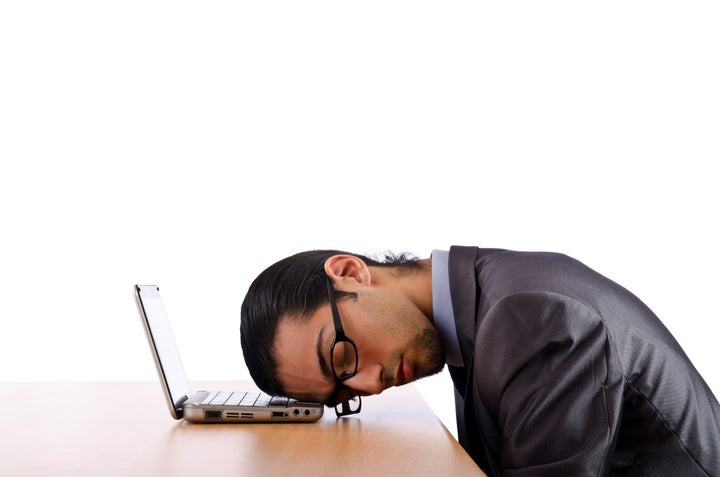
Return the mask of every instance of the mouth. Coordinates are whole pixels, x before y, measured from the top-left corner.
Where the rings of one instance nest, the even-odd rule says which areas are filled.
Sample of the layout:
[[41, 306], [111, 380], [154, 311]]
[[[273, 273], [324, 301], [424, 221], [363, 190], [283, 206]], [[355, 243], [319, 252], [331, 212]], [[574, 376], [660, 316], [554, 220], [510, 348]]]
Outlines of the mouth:
[[396, 386], [400, 386], [412, 381], [413, 377], [413, 373], [412, 369], [410, 365], [403, 356], [401, 358], [397, 373], [396, 380]]

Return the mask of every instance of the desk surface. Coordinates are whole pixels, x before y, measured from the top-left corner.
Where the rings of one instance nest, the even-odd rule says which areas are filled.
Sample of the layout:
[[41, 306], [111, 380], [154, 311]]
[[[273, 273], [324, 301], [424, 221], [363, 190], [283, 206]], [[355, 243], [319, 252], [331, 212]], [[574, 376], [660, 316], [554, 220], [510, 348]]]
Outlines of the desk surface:
[[[412, 385], [392, 389], [364, 401], [361, 415], [337, 419], [329, 408], [319, 422], [308, 424], [192, 424], [171, 419], [158, 382], [94, 382], [90, 383], [0, 383], [0, 476], [126, 476], [190, 475], [235, 476], [254, 475], [365, 476], [484, 475], [443, 426]], [[215, 383], [215, 387], [246, 390], [254, 387], [246, 383]]]

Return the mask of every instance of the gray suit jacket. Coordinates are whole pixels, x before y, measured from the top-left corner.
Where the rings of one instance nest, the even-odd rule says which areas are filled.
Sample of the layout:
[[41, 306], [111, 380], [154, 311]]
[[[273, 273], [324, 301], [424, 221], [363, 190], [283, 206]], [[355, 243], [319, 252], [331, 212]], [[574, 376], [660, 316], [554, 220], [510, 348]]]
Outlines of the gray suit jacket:
[[582, 476], [586, 475], [681, 476], [720, 476], [720, 405], [674, 338], [651, 311], [630, 292], [573, 259], [560, 254], [519, 252], [469, 247], [451, 247], [448, 265], [453, 308], [465, 368], [450, 368], [455, 385], [459, 441], [488, 475], [519, 476]]

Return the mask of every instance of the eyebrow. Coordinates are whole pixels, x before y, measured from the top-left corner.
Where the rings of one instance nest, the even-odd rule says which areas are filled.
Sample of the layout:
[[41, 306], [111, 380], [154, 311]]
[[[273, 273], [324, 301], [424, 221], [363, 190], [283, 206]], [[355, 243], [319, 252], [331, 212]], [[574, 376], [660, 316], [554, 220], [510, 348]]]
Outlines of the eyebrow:
[[318, 336], [316, 348], [317, 355], [321, 371], [324, 376], [330, 378], [334, 378], [332, 371], [329, 366], [324, 354], [324, 349], [322, 341], [323, 336], [325, 327], [322, 327]]

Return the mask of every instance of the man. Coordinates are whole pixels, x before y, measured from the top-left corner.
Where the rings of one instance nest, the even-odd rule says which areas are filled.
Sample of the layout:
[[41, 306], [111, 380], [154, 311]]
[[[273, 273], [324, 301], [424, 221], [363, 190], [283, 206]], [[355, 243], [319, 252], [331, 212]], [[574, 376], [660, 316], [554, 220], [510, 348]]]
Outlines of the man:
[[394, 256], [381, 263], [359, 255], [336, 251], [310, 251], [291, 256], [269, 267], [252, 283], [241, 309], [241, 341], [246, 363], [255, 382], [266, 392], [335, 405], [339, 416], [359, 412], [361, 398], [436, 373], [447, 363], [455, 388], [459, 441], [488, 475], [519, 476], [645, 475], [720, 476], [720, 405], [676, 341], [648, 308], [631, 293], [577, 261], [561, 254], [453, 247], [448, 251], [435, 251], [427, 261]]

